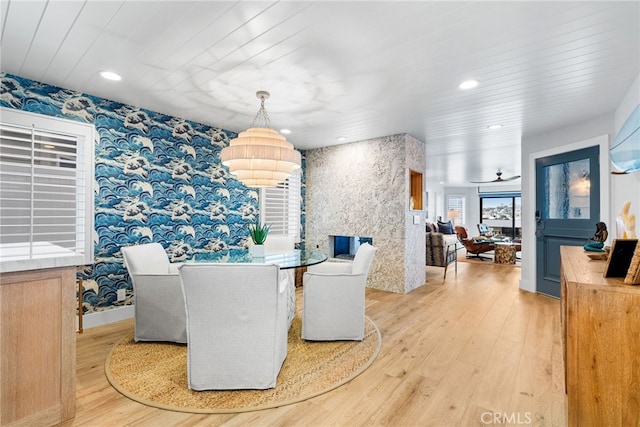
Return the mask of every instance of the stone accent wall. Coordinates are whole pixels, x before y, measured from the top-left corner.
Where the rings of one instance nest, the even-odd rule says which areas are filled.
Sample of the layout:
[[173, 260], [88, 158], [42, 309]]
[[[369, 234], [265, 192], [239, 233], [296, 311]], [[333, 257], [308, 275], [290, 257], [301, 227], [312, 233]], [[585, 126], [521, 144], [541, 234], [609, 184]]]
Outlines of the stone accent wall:
[[[405, 135], [405, 148], [406, 190], [404, 198], [406, 206], [405, 211], [409, 217], [406, 218], [405, 247], [405, 287], [404, 291], [408, 292], [425, 284], [426, 276], [426, 258], [425, 211], [409, 211], [409, 187], [409, 169], [423, 174], [423, 193], [425, 188], [424, 178], [426, 170], [426, 148], [423, 142], [409, 135]], [[414, 224], [414, 216], [419, 216], [418, 224]], [[423, 194], [423, 204], [425, 198]]]
[[[405, 293], [425, 283], [424, 211], [409, 211], [409, 168], [424, 174], [426, 153], [423, 143], [405, 133], [380, 138], [306, 151], [306, 244], [308, 249], [317, 248], [329, 252], [329, 235], [361, 236], [372, 237], [374, 245], [378, 250], [367, 285], [372, 288], [400, 293]], [[413, 215], [420, 215], [419, 225], [413, 225]]]

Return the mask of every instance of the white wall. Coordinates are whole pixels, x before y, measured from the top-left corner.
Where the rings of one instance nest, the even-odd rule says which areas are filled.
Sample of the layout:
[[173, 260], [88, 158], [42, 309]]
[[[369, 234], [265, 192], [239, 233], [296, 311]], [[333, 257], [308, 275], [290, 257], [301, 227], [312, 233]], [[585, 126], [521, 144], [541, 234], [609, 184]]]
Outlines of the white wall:
[[610, 175], [610, 165], [608, 153], [608, 145], [629, 115], [640, 102], [640, 74], [627, 92], [614, 113], [590, 119], [582, 123], [545, 134], [523, 138], [522, 143], [523, 233], [523, 252], [521, 288], [532, 292], [536, 291], [535, 260], [535, 224], [534, 220], [535, 204], [535, 181], [534, 158], [561, 152], [588, 146], [598, 142], [601, 146], [601, 206], [606, 206], [606, 210], [601, 210], [601, 218], [615, 234], [615, 217], [625, 201], [631, 200], [631, 213], [635, 213], [638, 219], [640, 215], [640, 172], [624, 175]]
[[[612, 184], [611, 199], [611, 213], [610, 217], [614, 220], [619, 213], [623, 205], [627, 201], [631, 201], [630, 213], [636, 214], [636, 233], [638, 233], [640, 225], [640, 171], [625, 175], [615, 175], [611, 177]], [[630, 114], [640, 102], [640, 74], [634, 82], [616, 111], [614, 117], [615, 131], [618, 132]], [[610, 232], [615, 234], [615, 227], [612, 220]]]
[[524, 138], [522, 144], [522, 231], [523, 235], [522, 252], [522, 272], [520, 288], [532, 292], [536, 291], [536, 264], [535, 215], [535, 159], [538, 158], [600, 144], [601, 193], [601, 220], [610, 225], [609, 212], [609, 181], [608, 140], [613, 131], [613, 113], [595, 118], [574, 126], [568, 127], [534, 137]]
[[425, 191], [428, 195], [428, 209], [426, 218], [431, 222], [435, 222], [438, 216], [444, 217], [444, 204], [443, 199], [445, 191], [444, 186], [436, 182], [425, 182]]

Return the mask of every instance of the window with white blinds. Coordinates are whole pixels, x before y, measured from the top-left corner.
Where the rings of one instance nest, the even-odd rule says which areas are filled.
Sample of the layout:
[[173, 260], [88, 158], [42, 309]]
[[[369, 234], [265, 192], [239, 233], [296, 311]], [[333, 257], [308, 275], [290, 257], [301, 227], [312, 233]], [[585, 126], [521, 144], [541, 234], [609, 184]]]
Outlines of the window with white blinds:
[[[448, 215], [452, 222], [453, 226], [460, 225], [465, 225], [465, 197], [458, 195], [447, 195], [447, 211]], [[456, 212], [456, 214], [451, 215], [451, 212]]]
[[281, 235], [294, 236], [296, 242], [300, 242], [300, 214], [301, 192], [301, 182], [300, 171], [299, 169], [284, 182], [275, 187], [269, 188], [263, 188], [261, 191], [261, 199], [260, 216], [262, 224], [267, 224], [271, 226], [269, 234], [276, 235]]
[[[92, 262], [93, 196], [91, 189], [93, 181], [93, 127], [38, 115], [3, 109], [0, 125], [0, 259], [3, 271], [13, 270], [17, 261], [21, 269], [30, 269], [25, 260], [40, 260], [30, 268], [69, 265], [83, 265]], [[46, 260], [55, 260], [47, 264]]]

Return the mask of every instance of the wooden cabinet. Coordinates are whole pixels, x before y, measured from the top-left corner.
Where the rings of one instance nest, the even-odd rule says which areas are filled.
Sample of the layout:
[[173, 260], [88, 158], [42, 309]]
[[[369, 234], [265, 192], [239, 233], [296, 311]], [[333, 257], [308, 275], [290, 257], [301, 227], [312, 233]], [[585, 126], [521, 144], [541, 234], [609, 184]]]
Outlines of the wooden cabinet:
[[581, 247], [561, 247], [561, 319], [565, 368], [565, 385], [567, 394], [568, 426], [640, 426], [640, 286], [623, 285], [623, 278], [603, 278], [605, 261], [593, 261], [586, 256]]
[[54, 425], [74, 417], [75, 413], [75, 355], [75, 308], [76, 304], [75, 289], [75, 267], [62, 267], [29, 271], [5, 273], [0, 274], [0, 426], [37, 426]]

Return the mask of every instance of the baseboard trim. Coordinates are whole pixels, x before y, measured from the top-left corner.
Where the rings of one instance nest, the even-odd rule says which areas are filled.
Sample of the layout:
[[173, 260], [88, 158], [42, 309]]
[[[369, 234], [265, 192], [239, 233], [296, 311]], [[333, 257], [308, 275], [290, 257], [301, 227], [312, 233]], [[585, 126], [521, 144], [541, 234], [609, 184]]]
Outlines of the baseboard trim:
[[534, 293], [536, 293], [536, 289], [535, 284], [528, 280], [522, 279], [521, 278], [519, 288], [522, 290]]
[[[114, 308], [109, 310], [98, 312], [90, 313], [83, 316], [83, 329], [87, 329], [104, 325], [132, 318], [134, 317], [134, 305], [126, 305], [128, 306]], [[76, 330], [78, 326], [78, 319], [76, 319]]]

